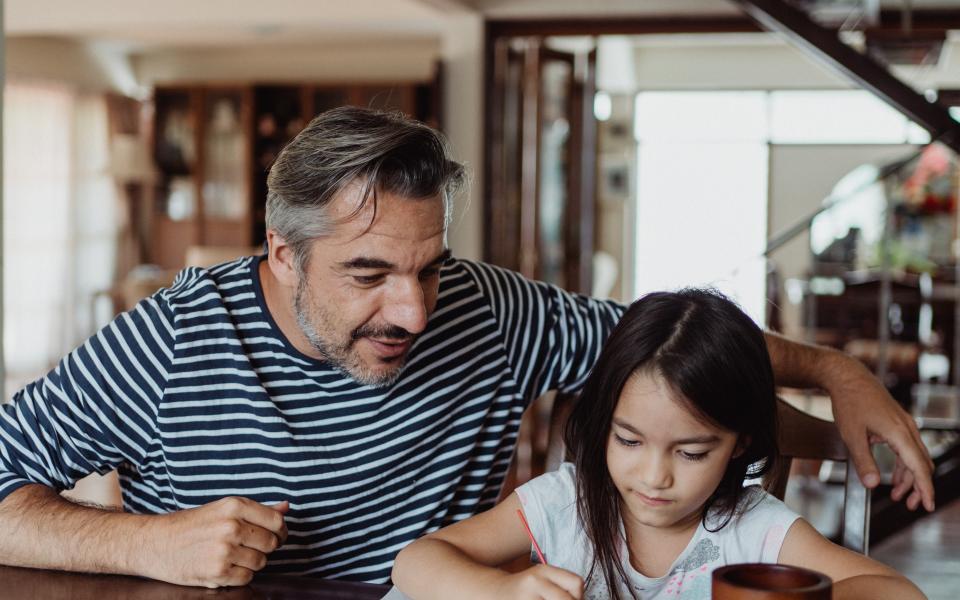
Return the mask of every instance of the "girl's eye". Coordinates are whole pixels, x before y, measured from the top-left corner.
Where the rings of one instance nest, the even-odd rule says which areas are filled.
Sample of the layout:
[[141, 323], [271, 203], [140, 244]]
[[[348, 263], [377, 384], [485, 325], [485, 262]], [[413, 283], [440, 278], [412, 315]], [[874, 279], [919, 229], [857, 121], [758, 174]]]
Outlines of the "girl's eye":
[[699, 461], [703, 460], [708, 456], [708, 452], [697, 453], [693, 453], [684, 451], [680, 451], [680, 455], [686, 460], [693, 461]]
[[634, 447], [640, 445], [640, 442], [637, 440], [629, 440], [618, 435], [614, 434], [616, 441], [620, 444], [627, 447]]

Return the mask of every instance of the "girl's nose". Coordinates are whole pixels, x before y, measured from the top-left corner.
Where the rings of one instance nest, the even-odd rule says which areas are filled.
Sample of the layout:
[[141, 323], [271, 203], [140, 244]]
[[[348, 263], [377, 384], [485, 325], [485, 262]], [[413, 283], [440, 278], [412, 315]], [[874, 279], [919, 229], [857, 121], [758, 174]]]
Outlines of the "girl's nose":
[[643, 473], [643, 483], [650, 489], [662, 489], [669, 488], [672, 484], [672, 471], [670, 467], [670, 462], [667, 458], [650, 456], [645, 466]]

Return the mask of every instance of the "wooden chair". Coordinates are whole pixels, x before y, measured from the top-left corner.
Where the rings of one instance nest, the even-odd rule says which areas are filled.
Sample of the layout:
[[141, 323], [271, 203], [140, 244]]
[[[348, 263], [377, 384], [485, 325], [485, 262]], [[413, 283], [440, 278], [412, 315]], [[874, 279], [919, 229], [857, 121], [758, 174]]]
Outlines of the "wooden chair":
[[841, 542], [843, 546], [866, 555], [869, 547], [870, 492], [861, 482], [853, 465], [849, 463], [849, 453], [835, 423], [810, 415], [780, 399], [778, 403], [780, 460], [776, 468], [765, 477], [764, 486], [770, 493], [782, 500], [784, 496], [793, 458], [847, 462], [845, 481], [844, 505], [841, 523]]
[[[780, 428], [779, 438], [780, 458], [777, 466], [764, 479], [763, 485], [771, 494], [783, 500], [793, 458], [840, 461], [847, 462], [849, 454], [836, 426], [833, 422], [818, 418], [800, 410], [780, 399], [778, 405]], [[852, 465], [848, 465], [845, 483], [844, 507], [841, 524], [841, 542], [843, 546], [866, 555], [869, 543], [870, 493], [862, 484]], [[566, 456], [563, 442], [563, 429], [572, 409], [574, 396], [558, 395], [554, 403], [551, 419], [546, 465], [546, 471], [555, 470]]]

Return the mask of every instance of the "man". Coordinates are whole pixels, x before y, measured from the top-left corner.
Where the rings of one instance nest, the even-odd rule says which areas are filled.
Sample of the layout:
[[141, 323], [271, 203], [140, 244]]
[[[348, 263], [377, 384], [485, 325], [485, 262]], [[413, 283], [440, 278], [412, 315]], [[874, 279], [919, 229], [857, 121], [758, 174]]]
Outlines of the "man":
[[[427, 127], [396, 116], [345, 107], [318, 116], [282, 153], [270, 172], [267, 208], [267, 255], [181, 273], [174, 285], [147, 298], [63, 359], [54, 371], [17, 393], [0, 415], [0, 562], [13, 565], [134, 574], [190, 585], [242, 585], [261, 569], [376, 582], [387, 582], [394, 554], [417, 536], [490, 507], [496, 498], [513, 451], [521, 413], [532, 399], [551, 389], [578, 390], [623, 307], [574, 295], [488, 265], [451, 259], [445, 243], [451, 199], [464, 180], [463, 167], [450, 159], [443, 138]], [[932, 509], [931, 465], [912, 422], [862, 366], [839, 353], [768, 337], [775, 370], [782, 385], [815, 385], [830, 391], [842, 431], [865, 483], [876, 486], [877, 471], [868, 444], [883, 437], [901, 456], [895, 495]], [[112, 512], [67, 502], [56, 493], [88, 473], [119, 469], [126, 512]]]

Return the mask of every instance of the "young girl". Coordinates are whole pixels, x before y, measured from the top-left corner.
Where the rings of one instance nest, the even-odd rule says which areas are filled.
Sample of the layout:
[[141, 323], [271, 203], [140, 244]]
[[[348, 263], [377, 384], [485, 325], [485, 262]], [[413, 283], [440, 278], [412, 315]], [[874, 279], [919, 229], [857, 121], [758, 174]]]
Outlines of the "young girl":
[[[611, 335], [567, 423], [566, 444], [573, 461], [522, 486], [494, 509], [428, 535], [405, 548], [396, 559], [392, 578], [401, 591], [415, 599], [661, 599], [708, 599], [713, 569], [729, 563], [762, 562], [796, 565], [824, 572], [834, 580], [834, 598], [923, 598], [923, 594], [900, 574], [864, 556], [832, 544], [780, 502], [757, 487], [744, 487], [744, 480], [765, 474], [776, 455], [776, 400], [771, 365], [761, 330], [731, 302], [713, 291], [689, 290], [650, 294], [632, 305]], [[537, 564], [517, 574], [496, 567], [531, 552], [531, 544], [517, 511], [522, 510], [547, 564]]]

